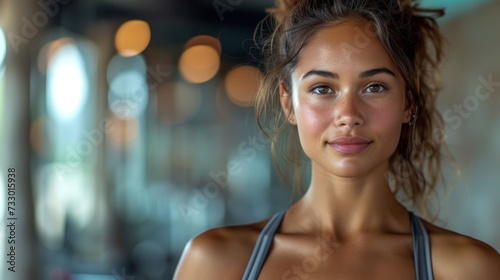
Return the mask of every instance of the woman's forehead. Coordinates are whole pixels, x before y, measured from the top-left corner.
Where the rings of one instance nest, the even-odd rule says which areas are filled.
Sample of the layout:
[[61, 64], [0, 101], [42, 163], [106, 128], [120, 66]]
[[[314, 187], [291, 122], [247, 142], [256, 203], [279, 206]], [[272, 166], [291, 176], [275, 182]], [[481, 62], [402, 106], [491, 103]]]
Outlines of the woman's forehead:
[[355, 20], [343, 22], [332, 26], [325, 27], [317, 31], [310, 39], [300, 53], [298, 63], [293, 74], [301, 75], [301, 72], [306, 72], [312, 69], [323, 69], [333, 71], [340, 74], [345, 71], [351, 71], [358, 72], [366, 70], [367, 68], [386, 67], [395, 71], [396, 67], [389, 54], [378, 37], [371, 28], [367, 28], [368, 22]]

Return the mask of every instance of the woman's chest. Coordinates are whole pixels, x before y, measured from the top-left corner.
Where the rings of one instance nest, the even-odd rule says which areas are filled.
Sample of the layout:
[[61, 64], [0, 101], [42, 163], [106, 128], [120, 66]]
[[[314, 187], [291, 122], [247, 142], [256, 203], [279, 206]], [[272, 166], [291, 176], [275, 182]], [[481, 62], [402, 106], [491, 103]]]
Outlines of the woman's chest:
[[364, 242], [342, 245], [319, 240], [312, 242], [300, 242], [283, 244], [277, 243], [271, 250], [263, 266], [258, 279], [262, 280], [273, 279], [293, 280], [310, 279], [415, 279], [415, 270], [411, 240], [395, 240], [389, 243], [381, 242], [375, 244]]

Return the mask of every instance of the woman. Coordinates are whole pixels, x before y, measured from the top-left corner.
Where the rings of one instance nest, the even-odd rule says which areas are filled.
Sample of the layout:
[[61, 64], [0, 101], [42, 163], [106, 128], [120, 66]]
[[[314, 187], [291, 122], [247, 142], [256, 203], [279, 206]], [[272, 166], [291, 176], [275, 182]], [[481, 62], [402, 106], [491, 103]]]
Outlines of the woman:
[[273, 148], [279, 148], [278, 136], [288, 128], [289, 172], [300, 175], [302, 151], [310, 159], [312, 176], [307, 193], [288, 209], [267, 220], [255, 224], [212, 229], [194, 238], [186, 248], [176, 272], [174, 279], [307, 279], [500, 279], [500, 256], [493, 248], [479, 241], [433, 225], [410, 212], [395, 198], [396, 193], [413, 202], [413, 207], [425, 214], [426, 199], [435, 188], [441, 174], [440, 167], [443, 128], [441, 119], [435, 108], [435, 100], [438, 89], [437, 68], [441, 58], [441, 36], [435, 21], [429, 14], [440, 15], [443, 11], [418, 9], [413, 1], [341, 0], [282, 0], [271, 12], [275, 22], [270, 36], [263, 46], [267, 56], [265, 78], [258, 93], [256, 108], [260, 125], [266, 118], [265, 113], [270, 112], [278, 124], [273, 137]]

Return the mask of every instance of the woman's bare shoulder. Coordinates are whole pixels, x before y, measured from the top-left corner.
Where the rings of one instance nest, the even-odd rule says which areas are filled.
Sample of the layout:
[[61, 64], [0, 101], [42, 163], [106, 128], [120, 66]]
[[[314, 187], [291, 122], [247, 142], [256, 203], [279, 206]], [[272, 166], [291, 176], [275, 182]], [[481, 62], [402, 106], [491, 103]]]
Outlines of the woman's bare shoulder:
[[487, 244], [474, 238], [457, 233], [437, 226], [427, 222], [424, 223], [430, 237], [433, 267], [436, 278], [449, 279], [498, 279], [500, 272], [500, 256], [494, 248]]
[[248, 262], [259, 234], [265, 225], [267, 220], [256, 223], [247, 225], [221, 227], [208, 230], [191, 239], [186, 246], [180, 260], [173, 279], [180, 279], [184, 280], [195, 279], [236, 279], [241, 278]]

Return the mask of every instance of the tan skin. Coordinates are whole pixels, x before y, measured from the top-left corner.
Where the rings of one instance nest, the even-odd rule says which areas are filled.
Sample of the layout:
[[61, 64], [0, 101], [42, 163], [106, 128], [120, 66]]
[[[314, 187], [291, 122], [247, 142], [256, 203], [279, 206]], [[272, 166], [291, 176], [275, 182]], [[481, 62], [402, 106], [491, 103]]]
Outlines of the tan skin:
[[[302, 147], [312, 162], [312, 178], [310, 186], [303, 198], [289, 208], [283, 221], [274, 238], [271, 249], [258, 279], [415, 279], [411, 228], [407, 210], [396, 200], [388, 185], [387, 177], [389, 157], [396, 149], [402, 125], [410, 120], [411, 113], [405, 98], [405, 84], [395, 65], [379, 40], [373, 36], [368, 44], [354, 52], [346, 52], [344, 42], [356, 47], [354, 27], [364, 29], [366, 22], [350, 21], [327, 27], [317, 32], [301, 52], [298, 64], [292, 75], [290, 93], [281, 84], [280, 95], [283, 108], [291, 124], [297, 126]], [[187, 246], [173, 279], [241, 279], [257, 239], [267, 220], [255, 224], [212, 229], [194, 238]], [[498, 279], [500, 272], [500, 256], [493, 248], [479, 241], [438, 227], [423, 221], [430, 237], [433, 271], [435, 279]], [[346, 154], [336, 150], [329, 144], [338, 137], [360, 137], [370, 142], [361, 152]]]

